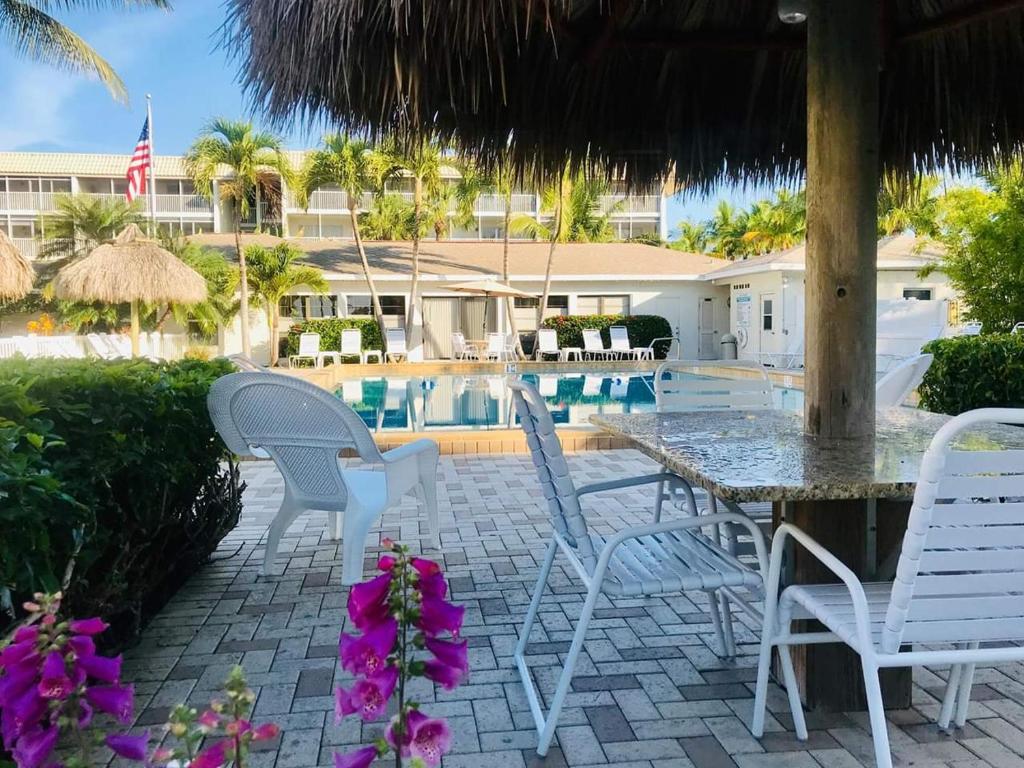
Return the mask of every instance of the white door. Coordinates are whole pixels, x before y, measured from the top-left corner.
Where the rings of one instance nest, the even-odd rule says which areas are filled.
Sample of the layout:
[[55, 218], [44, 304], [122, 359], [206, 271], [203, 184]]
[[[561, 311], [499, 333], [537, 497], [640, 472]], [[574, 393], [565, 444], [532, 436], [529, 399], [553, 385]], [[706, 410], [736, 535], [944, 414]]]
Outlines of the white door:
[[778, 327], [778, 305], [775, 292], [760, 294], [760, 326], [760, 345], [759, 350], [761, 363], [771, 363], [771, 355], [778, 353], [777, 340], [780, 329]]
[[717, 339], [717, 331], [715, 327], [716, 301], [711, 297], [703, 297], [699, 300], [698, 321], [698, 359], [707, 360], [718, 358]]

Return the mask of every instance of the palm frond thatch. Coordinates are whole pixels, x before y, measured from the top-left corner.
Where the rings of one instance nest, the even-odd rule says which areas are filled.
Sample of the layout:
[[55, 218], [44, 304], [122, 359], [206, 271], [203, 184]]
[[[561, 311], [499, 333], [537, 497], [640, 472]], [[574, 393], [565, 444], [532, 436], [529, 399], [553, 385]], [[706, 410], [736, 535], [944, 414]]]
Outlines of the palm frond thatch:
[[64, 299], [118, 303], [134, 302], [195, 304], [207, 299], [207, 284], [203, 277], [154, 241], [145, 239], [136, 225], [129, 225], [113, 242], [102, 244], [86, 257], [73, 262], [59, 272], [53, 283], [54, 295]]
[[[352, 132], [378, 135], [406, 131], [428, 132], [468, 153], [494, 163], [508, 149], [519, 164], [536, 158], [539, 169], [555, 170], [569, 157], [612, 165], [635, 183], [651, 182], [675, 168], [677, 183], [707, 185], [723, 179], [762, 182], [790, 181], [803, 173], [806, 148], [806, 28], [780, 23], [775, 0], [521, 0], [501, 2], [470, 0], [287, 0], [229, 0], [228, 44], [237, 52], [250, 98], [277, 120], [326, 118]], [[880, 158], [884, 167], [902, 172], [971, 167], [999, 152], [1020, 148], [1024, 137], [1024, 106], [1016, 79], [1005, 74], [1024, 70], [1024, 5], [1016, 0], [891, 0], [881, 21], [884, 47], [880, 86]]]
[[15, 301], [24, 297], [31, 291], [35, 275], [32, 265], [10, 239], [4, 231], [0, 229], [0, 301]]

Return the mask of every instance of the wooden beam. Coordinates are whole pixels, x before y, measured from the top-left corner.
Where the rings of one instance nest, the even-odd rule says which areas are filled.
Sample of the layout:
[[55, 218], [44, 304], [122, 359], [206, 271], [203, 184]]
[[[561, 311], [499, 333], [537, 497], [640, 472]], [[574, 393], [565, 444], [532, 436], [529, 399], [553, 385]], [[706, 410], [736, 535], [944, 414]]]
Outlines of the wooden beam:
[[809, 435], [831, 438], [866, 436], [874, 433], [875, 410], [876, 254], [877, 243], [878, 135], [880, 37], [879, 0], [813, 0], [809, 3], [807, 70], [807, 250], [805, 280], [805, 428]]

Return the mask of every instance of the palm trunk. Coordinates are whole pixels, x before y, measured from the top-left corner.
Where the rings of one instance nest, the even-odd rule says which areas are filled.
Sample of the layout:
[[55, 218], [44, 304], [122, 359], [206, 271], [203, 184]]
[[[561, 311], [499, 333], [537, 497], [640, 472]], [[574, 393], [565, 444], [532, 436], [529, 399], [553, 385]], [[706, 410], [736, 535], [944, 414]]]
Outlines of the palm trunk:
[[[510, 187], [505, 194], [504, 230], [503, 235], [503, 265], [502, 280], [508, 286], [510, 278], [510, 240], [511, 206], [512, 195]], [[518, 359], [526, 359], [519, 335], [515, 317], [514, 298], [506, 296], [506, 306], [510, 332], [513, 336], [515, 353]]]
[[235, 241], [239, 264], [240, 294], [241, 303], [239, 313], [241, 328], [241, 334], [242, 352], [244, 356], [251, 357], [251, 348], [249, 326], [249, 289], [247, 281], [247, 272], [245, 256], [241, 243], [241, 229], [240, 224], [241, 206], [236, 206]]
[[270, 335], [270, 363], [271, 367], [275, 366], [278, 362], [279, 356], [278, 328], [279, 324], [278, 311], [278, 305], [271, 302], [268, 296], [267, 303], [268, 322]]
[[[370, 269], [361, 236], [357, 213], [350, 203], [350, 213], [354, 237], [365, 278], [371, 298], [372, 310], [381, 332], [382, 338], [385, 332], [384, 319], [381, 304]], [[353, 195], [349, 194], [350, 200]]]
[[549, 297], [554, 257], [558, 240], [561, 234], [563, 199], [563, 178], [560, 178], [558, 194], [548, 256], [541, 300], [537, 312], [537, 326], [538, 330], [542, 327], [543, 317]]
[[422, 210], [422, 181], [418, 176], [414, 183], [414, 218], [412, 280], [410, 292], [410, 300], [406, 320], [406, 335], [411, 340], [414, 320], [418, 303], [419, 280], [420, 276], [419, 263], [421, 216]]

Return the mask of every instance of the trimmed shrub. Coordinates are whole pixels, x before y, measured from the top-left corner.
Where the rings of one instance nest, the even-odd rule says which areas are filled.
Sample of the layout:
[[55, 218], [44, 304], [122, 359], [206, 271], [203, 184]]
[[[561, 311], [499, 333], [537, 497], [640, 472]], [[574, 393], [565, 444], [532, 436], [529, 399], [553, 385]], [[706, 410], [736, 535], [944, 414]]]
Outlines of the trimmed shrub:
[[234, 369], [226, 360], [153, 364], [143, 360], [113, 361], [14, 358], [0, 363], [0, 597], [6, 609], [0, 616], [0, 628], [9, 623], [21, 602], [35, 591], [54, 591], [67, 581], [64, 604], [71, 615], [101, 615], [113, 625], [108, 641], [120, 646], [136, 637], [144, 623], [207, 558], [237, 522], [241, 509], [241, 485], [236, 468], [209, 420], [205, 400], [211, 382]]
[[921, 407], [931, 411], [955, 415], [968, 410], [985, 407], [1024, 407], [1024, 334], [987, 334], [934, 340], [923, 347], [923, 351], [934, 355], [935, 359], [918, 389]]
[[322, 350], [340, 350], [341, 330], [353, 328], [361, 330], [361, 347], [365, 350], [369, 349], [384, 350], [384, 341], [381, 331], [373, 317], [349, 317], [347, 318], [333, 318], [311, 319], [292, 326], [285, 340], [282, 356], [298, 353], [300, 333], [315, 332], [321, 334], [320, 344]]
[[[607, 348], [610, 344], [610, 326], [623, 325], [628, 329], [630, 341], [633, 347], [649, 345], [655, 338], [672, 336], [672, 327], [665, 318], [654, 315], [616, 315], [566, 315], [551, 317], [544, 320], [543, 327], [556, 329], [559, 347], [584, 347], [582, 330], [592, 328], [600, 330], [603, 343]], [[655, 356], [660, 359], [665, 357], [671, 345], [669, 340], [655, 345]]]

